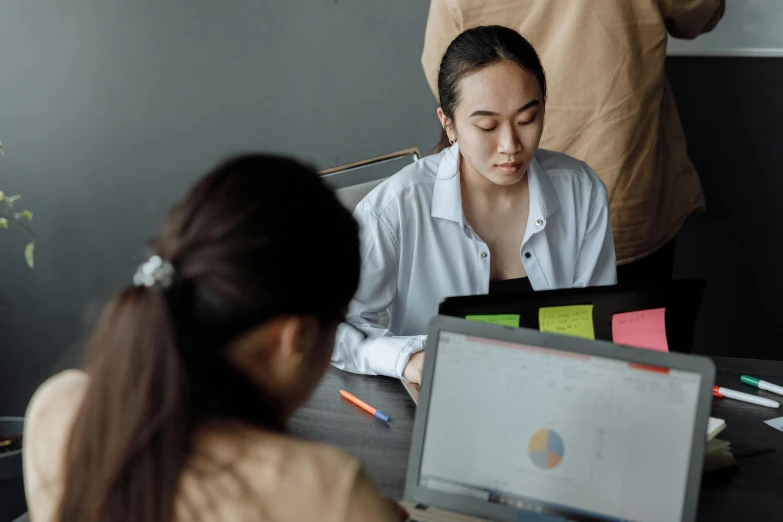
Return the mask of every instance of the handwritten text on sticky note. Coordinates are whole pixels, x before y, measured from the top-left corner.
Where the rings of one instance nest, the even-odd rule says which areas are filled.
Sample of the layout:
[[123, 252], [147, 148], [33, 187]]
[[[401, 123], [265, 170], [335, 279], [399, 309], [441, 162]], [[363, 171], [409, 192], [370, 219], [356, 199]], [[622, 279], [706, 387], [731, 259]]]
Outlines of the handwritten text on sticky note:
[[498, 314], [494, 315], [467, 315], [465, 319], [469, 320], [510, 327], [519, 328], [520, 316], [512, 314]]
[[667, 352], [669, 351], [666, 334], [665, 315], [665, 308], [647, 310], [616, 314], [612, 317], [612, 334], [614, 343], [629, 346]]
[[593, 322], [593, 305], [576, 305], [572, 306], [567, 306], [539, 308], [539, 328], [541, 332], [564, 334], [594, 340], [595, 338]]

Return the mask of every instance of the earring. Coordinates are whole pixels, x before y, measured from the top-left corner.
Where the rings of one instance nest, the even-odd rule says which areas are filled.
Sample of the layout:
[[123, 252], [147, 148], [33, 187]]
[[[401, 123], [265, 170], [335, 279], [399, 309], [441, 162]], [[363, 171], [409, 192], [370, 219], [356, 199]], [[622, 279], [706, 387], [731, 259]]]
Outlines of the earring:
[[454, 144], [456, 140], [455, 139], [450, 137], [449, 139], [449, 143], [452, 145]]

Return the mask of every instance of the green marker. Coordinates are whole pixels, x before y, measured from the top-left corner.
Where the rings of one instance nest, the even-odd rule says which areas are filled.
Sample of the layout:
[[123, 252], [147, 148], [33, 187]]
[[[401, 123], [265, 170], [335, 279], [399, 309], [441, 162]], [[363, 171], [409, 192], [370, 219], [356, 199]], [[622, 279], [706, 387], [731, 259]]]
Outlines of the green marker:
[[760, 389], [774, 393], [779, 395], [783, 395], [783, 387], [782, 387], [760, 379], [745, 375], [741, 376], [741, 381], [746, 384], [753, 386]]

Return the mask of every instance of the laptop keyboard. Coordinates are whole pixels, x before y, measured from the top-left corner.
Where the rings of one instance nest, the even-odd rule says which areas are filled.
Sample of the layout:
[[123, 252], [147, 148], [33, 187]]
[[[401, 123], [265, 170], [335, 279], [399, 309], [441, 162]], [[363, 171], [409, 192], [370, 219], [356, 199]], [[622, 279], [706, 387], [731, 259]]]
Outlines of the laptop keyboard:
[[423, 505], [414, 505], [403, 503], [404, 507], [409, 511], [409, 518], [407, 522], [478, 522], [484, 519], [469, 516], [447, 511], [434, 508], [429, 508]]

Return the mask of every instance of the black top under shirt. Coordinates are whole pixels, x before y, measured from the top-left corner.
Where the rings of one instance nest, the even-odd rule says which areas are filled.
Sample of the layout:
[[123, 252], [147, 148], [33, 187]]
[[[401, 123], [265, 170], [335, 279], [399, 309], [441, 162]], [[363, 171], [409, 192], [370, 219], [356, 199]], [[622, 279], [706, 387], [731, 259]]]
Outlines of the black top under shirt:
[[533, 292], [534, 290], [527, 276], [513, 279], [490, 281], [488, 294], [505, 294], [512, 293]]

